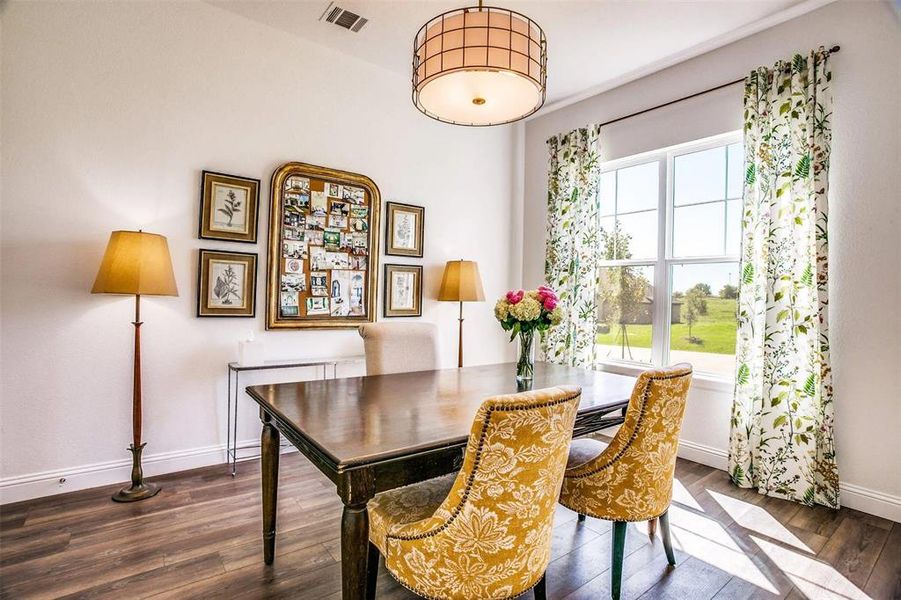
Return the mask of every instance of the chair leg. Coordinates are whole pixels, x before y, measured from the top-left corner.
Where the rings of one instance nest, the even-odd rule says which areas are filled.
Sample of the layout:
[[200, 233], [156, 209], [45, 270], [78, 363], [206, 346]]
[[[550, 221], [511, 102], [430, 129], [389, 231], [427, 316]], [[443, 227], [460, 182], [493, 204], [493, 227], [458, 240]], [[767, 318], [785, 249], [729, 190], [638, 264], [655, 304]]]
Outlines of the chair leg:
[[367, 600], [374, 600], [376, 595], [377, 579], [379, 569], [380, 553], [377, 547], [370, 541], [368, 551], [366, 585], [366, 596]]
[[546, 600], [546, 574], [543, 574], [541, 578], [538, 582], [533, 588], [534, 592], [534, 600]]
[[671, 542], [670, 527], [668, 517], [668, 510], [659, 517], [663, 542], [668, 562], [670, 566], [675, 566], [676, 562]]
[[622, 568], [623, 564], [625, 543], [628, 526], [628, 522], [613, 522], [613, 553], [611, 573], [611, 595], [614, 600], [619, 600], [621, 592]]
[[648, 535], [652, 540], [655, 538], [658, 524], [658, 519], [655, 518], [648, 521], [647, 526]]
[[581, 514], [578, 514], [578, 522], [581, 523], [585, 521], [586, 520], [586, 516], [587, 515], [579, 513]]

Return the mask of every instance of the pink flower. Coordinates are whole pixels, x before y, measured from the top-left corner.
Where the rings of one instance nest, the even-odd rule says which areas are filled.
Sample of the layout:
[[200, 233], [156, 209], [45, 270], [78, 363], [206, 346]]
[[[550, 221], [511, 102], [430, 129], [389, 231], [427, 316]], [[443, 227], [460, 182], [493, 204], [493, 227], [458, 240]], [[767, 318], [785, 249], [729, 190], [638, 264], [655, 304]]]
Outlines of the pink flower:
[[558, 303], [558, 299], [553, 297], [545, 297], [543, 304], [545, 310], [549, 311], [553, 311], [556, 307]]
[[524, 295], [524, 291], [522, 290], [514, 291], [507, 291], [506, 298], [509, 303], [514, 305], [519, 303], [523, 299]]
[[558, 301], [559, 299], [555, 292], [550, 288], [543, 285], [538, 287], [537, 292], [538, 297], [539, 301], [544, 302], [546, 299], [551, 298], [555, 301]]

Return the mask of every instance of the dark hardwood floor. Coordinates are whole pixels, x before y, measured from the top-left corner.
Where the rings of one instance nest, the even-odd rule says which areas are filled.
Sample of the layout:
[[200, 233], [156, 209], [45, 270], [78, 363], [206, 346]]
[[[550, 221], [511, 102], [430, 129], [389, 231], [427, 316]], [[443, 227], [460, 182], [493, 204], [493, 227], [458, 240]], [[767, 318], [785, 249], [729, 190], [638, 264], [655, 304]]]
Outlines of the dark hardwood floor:
[[[223, 467], [205, 468], [152, 479], [164, 487], [158, 497], [133, 504], [115, 504], [108, 499], [118, 485], [0, 507], [0, 597], [5, 598], [279, 598], [340, 599], [339, 502], [333, 486], [297, 453], [282, 456], [277, 554], [274, 566], [265, 567], [262, 560], [259, 471], [257, 462], [243, 462], [235, 479]], [[901, 598], [901, 525], [853, 510], [812, 509], [732, 487], [725, 473], [680, 459], [671, 518], [678, 565], [669, 571], [660, 540], [650, 541], [643, 523], [629, 528], [624, 569], [623, 598], [723, 599], [754, 598], [833, 598], [845, 600]], [[552, 560], [547, 573], [548, 595], [557, 600], [609, 598], [610, 524], [592, 519], [578, 525], [575, 514], [560, 506], [555, 523]], [[387, 600], [413, 598], [381, 570], [377, 598]]]

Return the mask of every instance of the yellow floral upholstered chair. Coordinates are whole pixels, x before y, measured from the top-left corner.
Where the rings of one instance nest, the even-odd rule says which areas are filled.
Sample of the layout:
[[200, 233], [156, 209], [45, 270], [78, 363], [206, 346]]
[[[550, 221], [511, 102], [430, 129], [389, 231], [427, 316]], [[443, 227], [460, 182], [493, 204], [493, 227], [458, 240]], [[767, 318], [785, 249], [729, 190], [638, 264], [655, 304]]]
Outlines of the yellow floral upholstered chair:
[[679, 364], [666, 369], [647, 371], [640, 375], [632, 393], [623, 424], [607, 447], [594, 439], [580, 439], [573, 442], [561, 492], [560, 503], [579, 513], [579, 520], [583, 521], [586, 515], [614, 522], [613, 534], [612, 597], [617, 600], [620, 595], [623, 555], [628, 522], [660, 520], [662, 537], [669, 564], [675, 566], [675, 559], [672, 550], [667, 512], [671, 499], [678, 442], [692, 371], [689, 364]]
[[403, 586], [425, 598], [439, 600], [489, 600], [513, 598], [534, 587], [536, 598], [544, 599], [544, 573], [550, 559], [552, 524], [581, 393], [579, 387], [560, 387], [488, 398], [481, 406], [474, 420], [460, 473], [378, 494], [368, 505], [370, 527], [369, 598], [374, 597], [379, 555], [384, 556], [387, 569]]

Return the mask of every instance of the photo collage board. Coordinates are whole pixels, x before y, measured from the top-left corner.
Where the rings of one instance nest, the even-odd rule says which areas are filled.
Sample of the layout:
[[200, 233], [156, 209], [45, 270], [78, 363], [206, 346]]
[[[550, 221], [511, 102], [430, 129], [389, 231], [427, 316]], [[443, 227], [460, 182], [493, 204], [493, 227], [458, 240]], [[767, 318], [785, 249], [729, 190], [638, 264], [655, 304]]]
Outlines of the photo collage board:
[[366, 176], [297, 163], [288, 163], [275, 172], [272, 183], [272, 209], [270, 213], [269, 300], [267, 307], [267, 327], [352, 327], [375, 320], [375, 302], [377, 286], [379, 193], [374, 183]]

